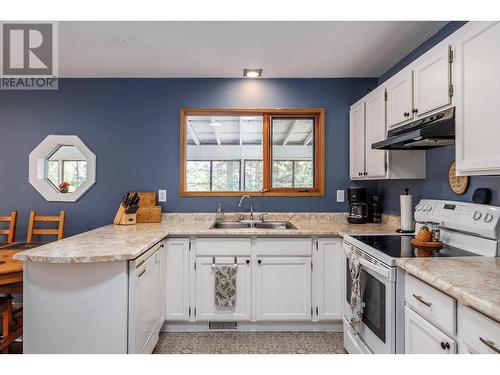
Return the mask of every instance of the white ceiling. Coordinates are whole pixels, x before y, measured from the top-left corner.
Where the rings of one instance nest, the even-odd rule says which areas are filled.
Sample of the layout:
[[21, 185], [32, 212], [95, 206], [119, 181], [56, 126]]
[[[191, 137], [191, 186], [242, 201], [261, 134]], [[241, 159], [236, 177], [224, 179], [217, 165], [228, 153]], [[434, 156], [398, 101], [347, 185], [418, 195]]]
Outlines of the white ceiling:
[[264, 78], [363, 77], [378, 77], [445, 25], [446, 21], [383, 21], [281, 22], [77, 22], [59, 22], [59, 77], [241, 77], [243, 68], [264, 68]]

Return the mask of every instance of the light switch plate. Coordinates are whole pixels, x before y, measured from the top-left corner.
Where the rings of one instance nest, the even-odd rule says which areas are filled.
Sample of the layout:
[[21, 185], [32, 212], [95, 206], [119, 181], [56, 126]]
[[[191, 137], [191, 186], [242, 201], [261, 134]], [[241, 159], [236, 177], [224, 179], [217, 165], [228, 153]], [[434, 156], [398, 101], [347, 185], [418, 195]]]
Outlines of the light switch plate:
[[336, 191], [337, 193], [337, 202], [345, 202], [345, 190], [338, 190]]
[[167, 191], [165, 190], [159, 190], [158, 193], [158, 202], [166, 202], [167, 195]]

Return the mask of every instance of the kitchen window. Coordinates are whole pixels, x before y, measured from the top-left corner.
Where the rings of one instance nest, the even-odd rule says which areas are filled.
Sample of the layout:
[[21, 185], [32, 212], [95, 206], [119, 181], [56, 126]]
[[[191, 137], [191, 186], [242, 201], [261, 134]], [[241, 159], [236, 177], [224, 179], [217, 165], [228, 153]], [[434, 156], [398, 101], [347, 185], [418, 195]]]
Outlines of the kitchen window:
[[230, 109], [226, 110], [192, 109], [183, 109], [180, 116], [181, 130], [181, 181], [180, 192], [181, 196], [206, 196], [239, 195], [243, 193], [266, 196], [324, 196], [324, 138], [324, 109]]

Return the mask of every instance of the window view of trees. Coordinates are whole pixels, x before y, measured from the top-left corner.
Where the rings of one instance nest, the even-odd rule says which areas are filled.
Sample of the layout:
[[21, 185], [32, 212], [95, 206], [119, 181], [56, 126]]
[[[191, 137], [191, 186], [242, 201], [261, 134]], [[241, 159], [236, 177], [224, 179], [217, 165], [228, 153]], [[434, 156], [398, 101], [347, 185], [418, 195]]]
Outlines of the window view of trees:
[[240, 191], [240, 161], [187, 161], [186, 172], [187, 186], [190, 191]]
[[262, 160], [245, 160], [245, 174], [244, 178], [245, 182], [245, 191], [258, 191], [262, 190], [263, 186], [263, 165]]
[[313, 165], [312, 161], [292, 161], [288, 160], [278, 161], [274, 160], [272, 168], [272, 186], [280, 188], [308, 188], [313, 187]]

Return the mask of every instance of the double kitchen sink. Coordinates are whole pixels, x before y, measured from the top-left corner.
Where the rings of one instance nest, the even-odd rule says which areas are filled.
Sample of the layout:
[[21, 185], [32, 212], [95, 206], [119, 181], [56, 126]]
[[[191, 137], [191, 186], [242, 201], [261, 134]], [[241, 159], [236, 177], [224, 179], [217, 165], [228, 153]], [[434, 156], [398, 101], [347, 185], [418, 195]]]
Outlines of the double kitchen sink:
[[297, 228], [289, 222], [285, 221], [223, 221], [219, 222], [214, 222], [210, 227], [210, 229], [270, 229], [293, 230]]

